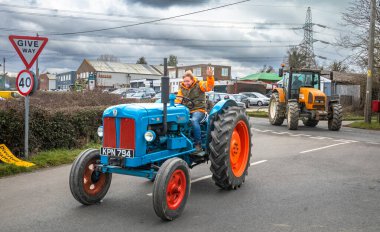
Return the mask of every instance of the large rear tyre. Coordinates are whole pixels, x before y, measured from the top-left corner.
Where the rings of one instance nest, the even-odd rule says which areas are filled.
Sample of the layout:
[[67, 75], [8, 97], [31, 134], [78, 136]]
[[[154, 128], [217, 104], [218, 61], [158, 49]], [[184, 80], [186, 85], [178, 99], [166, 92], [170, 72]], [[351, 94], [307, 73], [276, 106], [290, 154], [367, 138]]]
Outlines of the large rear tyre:
[[342, 123], [342, 106], [339, 104], [335, 103], [330, 106], [330, 109], [328, 121], [328, 129], [332, 131], [339, 131], [341, 127]]
[[85, 205], [89, 205], [98, 203], [104, 198], [108, 191], [111, 183], [112, 177], [112, 173], [103, 173], [95, 170], [96, 165], [100, 159], [99, 150], [95, 149], [87, 149], [80, 154], [76, 159], [73, 164], [70, 172], [69, 183], [70, 189], [72, 194], [77, 201]]
[[296, 130], [298, 129], [299, 115], [299, 110], [298, 103], [296, 102], [288, 102], [287, 109], [287, 126], [289, 130]]
[[210, 169], [212, 173], [212, 178], [216, 185], [224, 189], [237, 189], [243, 183], [248, 172], [248, 168], [250, 164], [251, 148], [251, 135], [249, 123], [244, 110], [238, 107], [228, 107], [218, 114], [214, 120], [211, 135], [210, 151], [209, 156], [211, 163]]
[[278, 126], [282, 125], [285, 118], [284, 112], [282, 108], [280, 107], [279, 98], [279, 94], [276, 92], [274, 92], [271, 97], [268, 109], [269, 121], [272, 125], [276, 125]]
[[303, 118], [302, 120], [304, 125], [310, 127], [316, 127], [318, 125], [319, 121], [320, 120], [311, 119]]
[[190, 181], [189, 167], [185, 161], [179, 158], [172, 158], [165, 161], [158, 171], [153, 187], [153, 205], [156, 215], [162, 219], [169, 221], [173, 220], [181, 215], [185, 207], [190, 191], [191, 182]]

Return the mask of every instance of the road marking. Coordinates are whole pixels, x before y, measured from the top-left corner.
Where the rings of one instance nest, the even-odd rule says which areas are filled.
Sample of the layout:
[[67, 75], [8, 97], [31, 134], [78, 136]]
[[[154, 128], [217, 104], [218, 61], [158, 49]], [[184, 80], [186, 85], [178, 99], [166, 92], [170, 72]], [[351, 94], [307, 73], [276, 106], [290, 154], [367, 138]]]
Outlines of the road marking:
[[365, 143], [371, 144], [380, 145], [380, 143], [374, 142], [367, 142]]
[[319, 136], [314, 136], [316, 137], [308, 137], [312, 139], [317, 139], [321, 140], [326, 139], [331, 139], [333, 138]]
[[[206, 175], [208, 176], [204, 176], [190, 181], [192, 182], [190, 183], [193, 183], [203, 180], [207, 179], [212, 177], [212, 175]], [[250, 164], [252, 166], [257, 165], [268, 161], [266, 160], [262, 160], [260, 161], [254, 162]], [[152, 193], [148, 193], [147, 196], [152, 196]]]
[[359, 141], [352, 140], [338, 139], [336, 140], [332, 140], [338, 142], [352, 143], [358, 142]]
[[282, 135], [283, 134], [291, 134], [288, 132], [276, 132], [272, 131], [271, 133]]
[[342, 142], [344, 143], [340, 143], [331, 145], [318, 148], [308, 150], [304, 151], [299, 152], [302, 154], [314, 151], [325, 149], [330, 147], [339, 146], [337, 145], [349, 144], [346, 142]]

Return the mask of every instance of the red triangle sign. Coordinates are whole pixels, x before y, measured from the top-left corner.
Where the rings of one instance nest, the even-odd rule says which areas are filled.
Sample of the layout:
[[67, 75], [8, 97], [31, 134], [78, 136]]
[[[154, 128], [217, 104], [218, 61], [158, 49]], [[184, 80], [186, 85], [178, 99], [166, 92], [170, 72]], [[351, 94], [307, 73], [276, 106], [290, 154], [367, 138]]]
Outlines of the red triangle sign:
[[23, 36], [9, 35], [9, 39], [13, 46], [16, 50], [21, 59], [25, 65], [27, 70], [31, 68], [48, 41], [48, 38], [43, 37], [39, 37]]

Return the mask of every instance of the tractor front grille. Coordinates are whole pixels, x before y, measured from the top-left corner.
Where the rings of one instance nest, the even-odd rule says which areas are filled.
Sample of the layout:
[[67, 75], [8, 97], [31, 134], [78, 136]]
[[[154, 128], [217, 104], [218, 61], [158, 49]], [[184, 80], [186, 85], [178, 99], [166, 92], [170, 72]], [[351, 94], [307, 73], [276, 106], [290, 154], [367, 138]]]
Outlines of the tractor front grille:
[[128, 118], [117, 118], [107, 117], [103, 119], [103, 147], [117, 148], [130, 149], [135, 149], [135, 120]]

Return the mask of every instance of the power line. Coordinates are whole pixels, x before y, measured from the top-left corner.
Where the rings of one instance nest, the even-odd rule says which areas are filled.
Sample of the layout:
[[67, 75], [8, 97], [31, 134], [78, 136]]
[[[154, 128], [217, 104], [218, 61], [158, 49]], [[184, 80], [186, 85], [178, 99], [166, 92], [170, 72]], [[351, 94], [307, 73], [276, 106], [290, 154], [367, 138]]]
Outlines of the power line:
[[54, 35], [63, 35], [78, 34], [82, 34], [96, 32], [111, 30], [125, 28], [136, 26], [140, 25], [153, 23], [167, 20], [182, 17], [201, 13], [209, 11], [227, 7], [239, 4], [246, 2], [248, 2], [251, 0], [245, 0], [237, 2], [228, 4], [227, 4], [220, 6], [192, 12], [179, 15], [175, 16], [168, 17], [155, 20], [152, 20], [133, 24], [115, 27], [113, 27], [98, 29], [82, 31], [72, 32], [61, 33], [53, 34]]

